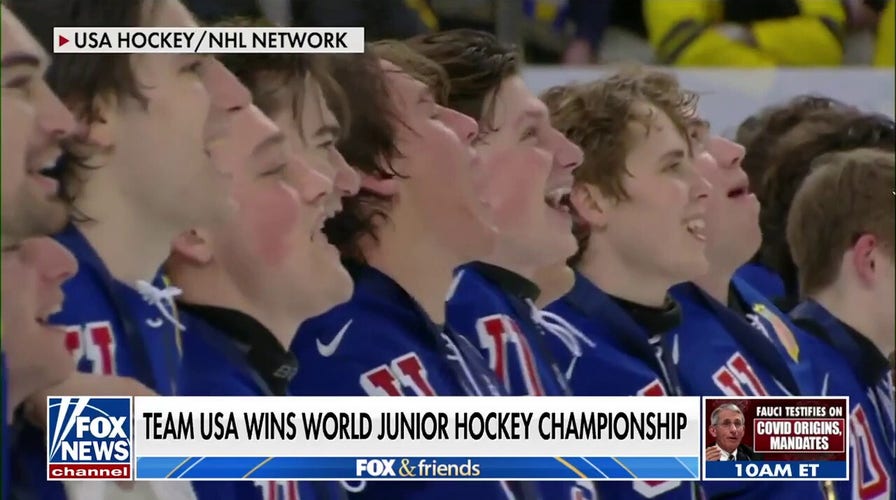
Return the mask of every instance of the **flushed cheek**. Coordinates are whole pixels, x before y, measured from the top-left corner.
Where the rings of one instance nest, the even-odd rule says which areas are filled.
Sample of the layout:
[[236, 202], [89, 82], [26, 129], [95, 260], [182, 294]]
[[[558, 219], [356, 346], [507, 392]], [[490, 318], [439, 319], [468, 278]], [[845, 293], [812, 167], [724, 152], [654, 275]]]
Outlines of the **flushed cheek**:
[[289, 258], [292, 248], [296, 243], [295, 232], [297, 228], [299, 216], [299, 204], [294, 192], [283, 191], [254, 200], [251, 204], [243, 203], [242, 208], [246, 215], [250, 237], [261, 261], [268, 266], [274, 266], [282, 263]]

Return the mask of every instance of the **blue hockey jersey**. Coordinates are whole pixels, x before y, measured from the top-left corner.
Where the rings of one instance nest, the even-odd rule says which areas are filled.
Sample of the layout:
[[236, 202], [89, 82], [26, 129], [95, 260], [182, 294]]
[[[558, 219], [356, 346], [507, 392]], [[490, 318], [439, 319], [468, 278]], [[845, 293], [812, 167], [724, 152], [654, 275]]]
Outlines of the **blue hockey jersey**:
[[790, 313], [798, 325], [821, 340], [821, 346], [812, 346], [807, 353], [819, 363], [823, 363], [831, 374], [824, 395], [849, 397], [851, 435], [850, 482], [835, 482], [839, 498], [850, 498], [858, 500], [889, 500], [896, 497], [894, 486], [894, 468], [896, 464], [896, 438], [894, 434], [894, 407], [891, 369], [887, 360], [867, 338], [839, 320], [817, 302], [808, 299]]
[[[364, 396], [504, 395], [504, 391], [475, 347], [449, 328], [441, 328], [434, 324], [411, 296], [388, 276], [369, 266], [347, 265], [356, 285], [350, 301], [303, 323], [291, 348], [298, 358], [299, 372], [291, 385], [294, 395], [322, 396], [327, 395]], [[350, 489], [352, 498], [375, 499], [455, 499], [459, 498], [522, 499], [539, 498], [533, 484], [524, 483], [464, 481], [446, 482], [383, 482], [375, 481]]]
[[[179, 333], [173, 299], [161, 290], [167, 288], [160, 273], [152, 282], [136, 284], [140, 291], [112, 277], [102, 260], [77, 228], [71, 224], [54, 238], [75, 256], [79, 265], [77, 274], [62, 285], [66, 297], [62, 311], [50, 317], [49, 322], [66, 328], [66, 344], [76, 361], [78, 371], [97, 374], [113, 374], [135, 378], [161, 395], [173, 395], [176, 373], [180, 362]], [[44, 432], [26, 424], [17, 427], [14, 454], [15, 458], [12, 491], [14, 498], [35, 498], [43, 500], [66, 499], [62, 482], [47, 482], [46, 477], [46, 449]]]
[[[667, 337], [673, 351], [683, 390], [687, 395], [714, 396], [766, 396], [815, 395], [819, 394], [808, 356], [802, 355], [802, 363], [797, 363], [778, 344], [777, 328], [788, 328], [796, 335], [797, 328], [766, 299], [739, 279], [735, 288], [744, 303], [744, 311], [750, 318], [711, 297], [692, 282], [674, 286], [671, 292], [682, 308], [683, 323]], [[712, 481], [704, 483], [704, 488], [710, 498], [779, 498], [824, 499], [824, 485], [817, 482], [802, 481], [780, 482], [759, 482]], [[803, 387], [793, 373], [799, 374]]]
[[[533, 319], [533, 314], [540, 314], [533, 303], [539, 292], [537, 285], [513, 272], [493, 265], [477, 262], [460, 267], [456, 272], [455, 279], [446, 307], [446, 319], [451, 328], [467, 338], [473, 345], [477, 346], [508, 394], [515, 396], [561, 396], [571, 394], [564, 375], [560, 371], [547, 348], [544, 329]], [[596, 494], [590, 482], [581, 483], [557, 481], [539, 482], [539, 488], [544, 498], [564, 498], [579, 499], [594, 498]], [[572, 348], [579, 353], [578, 339], [567, 339], [577, 344]]]
[[457, 270], [452, 292], [447, 303], [447, 322], [454, 330], [463, 335], [478, 348], [509, 395], [569, 395], [569, 389], [565, 379], [546, 348], [543, 329], [532, 319], [533, 307], [530, 303], [538, 297], [538, 288], [534, 283], [508, 270], [479, 262], [462, 266]]
[[747, 283], [766, 297], [772, 300], [777, 300], [786, 296], [786, 289], [783, 279], [777, 274], [766, 266], [758, 263], [750, 262], [740, 267], [735, 273], [735, 277], [739, 278]]
[[[180, 368], [177, 381], [177, 395], [192, 396], [287, 396], [287, 387], [296, 371], [295, 357], [282, 347], [270, 331], [253, 318], [238, 311], [210, 306], [201, 306], [181, 303], [179, 307], [186, 329], [183, 340], [183, 362]], [[337, 482], [260, 481], [197, 481], [192, 484], [198, 500], [340, 500], [346, 498], [344, 491]]]
[[[814, 362], [812, 357], [801, 352], [803, 348], [819, 343], [818, 339], [797, 327], [786, 313], [782, 311], [766, 296], [761, 293], [747, 282], [735, 276], [731, 282], [733, 297], [738, 305], [733, 308], [743, 314], [754, 328], [775, 345], [780, 357], [786, 364], [801, 395], [808, 396], [822, 394], [823, 377], [818, 376], [825, 373], [824, 368]], [[789, 332], [795, 345], [788, 347], [783, 339], [787, 337]]]
[[[670, 335], [673, 348], [680, 353], [687, 353], [678, 365], [680, 376], [685, 393], [697, 395], [752, 396], [780, 396], [799, 395], [801, 391], [783, 356], [772, 339], [764, 335], [742, 315], [711, 297], [693, 283], [685, 283], [672, 288], [671, 293], [681, 305], [684, 319], [682, 326]], [[756, 321], [769, 321], [757, 317]]]
[[[662, 330], [677, 324], [677, 313], [674, 308], [661, 314], [661, 320], [649, 330], [637, 322], [618, 302], [598, 288], [580, 273], [576, 273], [574, 286], [570, 292], [547, 307], [548, 311], [563, 318], [587, 337], [595, 347], [584, 347], [579, 359], [559, 338], [548, 338], [548, 344], [561, 367], [569, 376], [569, 383], [573, 394], [585, 396], [660, 396], [681, 394], [679, 385], [671, 368], [671, 360], [658, 341], [663, 335]], [[650, 498], [666, 500], [687, 500], [701, 498], [701, 490], [696, 482], [664, 481], [640, 481], [636, 482], [596, 482], [599, 497], [623, 500]]]

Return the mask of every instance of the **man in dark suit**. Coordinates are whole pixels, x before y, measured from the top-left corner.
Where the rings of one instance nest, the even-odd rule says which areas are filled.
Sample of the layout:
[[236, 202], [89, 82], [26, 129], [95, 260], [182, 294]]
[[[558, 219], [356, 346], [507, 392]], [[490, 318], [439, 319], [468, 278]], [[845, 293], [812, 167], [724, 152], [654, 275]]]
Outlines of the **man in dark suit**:
[[742, 411], [736, 404], [723, 404], [714, 410], [711, 416], [711, 423], [709, 431], [716, 441], [706, 449], [706, 461], [750, 461], [761, 460], [760, 456], [755, 453], [752, 448], [741, 442], [744, 436], [745, 419]]

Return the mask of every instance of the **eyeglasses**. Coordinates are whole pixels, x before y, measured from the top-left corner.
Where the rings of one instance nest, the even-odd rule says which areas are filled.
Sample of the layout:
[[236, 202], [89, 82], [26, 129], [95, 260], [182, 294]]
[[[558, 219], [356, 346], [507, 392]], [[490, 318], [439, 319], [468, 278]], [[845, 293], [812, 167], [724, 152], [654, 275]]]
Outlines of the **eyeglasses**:
[[744, 427], [744, 423], [739, 421], [729, 422], [731, 421], [726, 421], [715, 425], [717, 426], [715, 427], [726, 428], [732, 428], [739, 429], [743, 427]]

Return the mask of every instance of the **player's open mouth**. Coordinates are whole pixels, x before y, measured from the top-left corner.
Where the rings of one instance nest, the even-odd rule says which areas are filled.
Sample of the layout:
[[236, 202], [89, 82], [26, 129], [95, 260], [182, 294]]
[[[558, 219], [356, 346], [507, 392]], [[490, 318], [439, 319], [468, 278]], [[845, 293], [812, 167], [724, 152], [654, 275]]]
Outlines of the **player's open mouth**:
[[742, 199], [752, 194], [750, 190], [749, 180], [745, 174], [742, 174], [742, 177], [728, 190], [726, 194], [728, 198], [733, 199]]
[[571, 211], [570, 199], [571, 187], [563, 187], [561, 188], [557, 188], [552, 190], [545, 195], [545, 203], [552, 209], [566, 213], [570, 213]]
[[701, 217], [695, 217], [685, 221], [685, 227], [688, 232], [698, 240], [702, 242], [706, 240], [705, 231], [705, 220]]
[[49, 195], [54, 195], [58, 193], [59, 183], [52, 175], [55, 169], [55, 165], [43, 166], [35, 168], [30, 168], [26, 171], [26, 175], [37, 184]]
[[328, 239], [324, 231], [327, 222], [332, 219], [341, 212], [343, 208], [340, 200], [325, 209], [325, 210], [321, 217], [319, 218], [318, 223], [311, 235], [311, 240], [314, 241], [319, 238], [323, 238], [323, 241], [327, 243]]
[[61, 302], [51, 307], [44, 311], [41, 311], [35, 319], [38, 324], [42, 326], [49, 326], [49, 317], [62, 311], [62, 307]]

